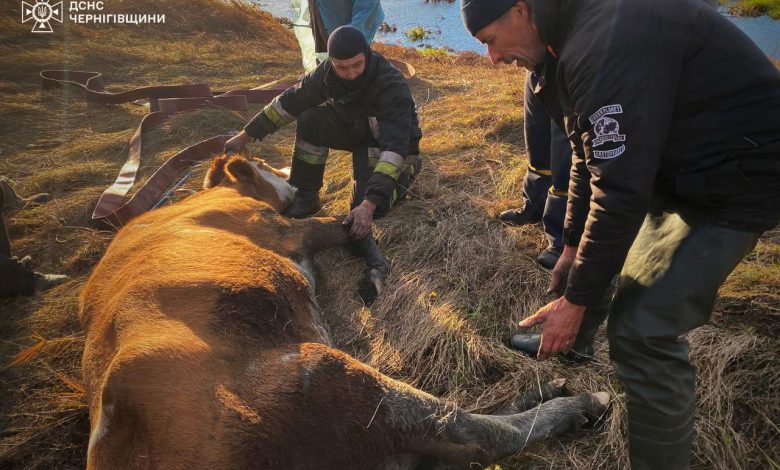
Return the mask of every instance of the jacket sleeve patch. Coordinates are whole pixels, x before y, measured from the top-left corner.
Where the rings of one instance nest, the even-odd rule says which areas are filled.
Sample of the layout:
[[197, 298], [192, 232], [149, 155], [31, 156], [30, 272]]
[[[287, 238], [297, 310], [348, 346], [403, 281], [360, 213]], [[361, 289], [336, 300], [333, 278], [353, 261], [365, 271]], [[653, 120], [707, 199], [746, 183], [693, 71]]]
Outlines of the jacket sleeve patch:
[[602, 106], [601, 108], [590, 116], [589, 120], [593, 127], [593, 131], [595, 135], [591, 143], [593, 150], [593, 157], [599, 159], [612, 159], [617, 157], [625, 152], [625, 145], [622, 144], [618, 147], [607, 150], [595, 150], [595, 148], [609, 142], [615, 143], [626, 142], [626, 134], [620, 134], [620, 125], [617, 119], [608, 116], [622, 114], [623, 110], [620, 104]]

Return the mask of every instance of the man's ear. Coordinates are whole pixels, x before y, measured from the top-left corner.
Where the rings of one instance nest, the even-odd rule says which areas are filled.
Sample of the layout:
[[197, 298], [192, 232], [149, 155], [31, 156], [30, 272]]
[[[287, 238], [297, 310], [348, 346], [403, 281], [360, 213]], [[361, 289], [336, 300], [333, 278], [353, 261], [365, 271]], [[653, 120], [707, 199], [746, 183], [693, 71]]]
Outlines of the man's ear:
[[214, 159], [204, 179], [203, 187], [206, 189], [212, 188], [219, 184], [224, 179], [225, 175], [224, 169], [228, 160], [227, 156], [223, 155]]
[[245, 159], [241, 157], [233, 157], [228, 162], [225, 168], [227, 174], [232, 180], [237, 181], [249, 182], [254, 181], [256, 173], [251, 164]]

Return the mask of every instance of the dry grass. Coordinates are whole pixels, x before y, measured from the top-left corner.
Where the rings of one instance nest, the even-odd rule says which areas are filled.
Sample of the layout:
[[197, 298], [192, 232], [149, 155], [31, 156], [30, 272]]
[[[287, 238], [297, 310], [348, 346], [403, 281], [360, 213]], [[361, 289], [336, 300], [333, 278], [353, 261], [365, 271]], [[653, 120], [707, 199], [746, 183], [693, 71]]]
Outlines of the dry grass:
[[[354, 291], [362, 265], [343, 249], [319, 255], [322, 278], [318, 294], [338, 346], [386, 373], [474, 410], [488, 411], [541, 381], [565, 376], [572, 390], [610, 390], [618, 397], [599, 432], [533, 445], [521, 456], [502, 463], [502, 468], [623, 468], [627, 467], [624, 395], [608, 361], [604, 337], [599, 336], [595, 365], [570, 369], [552, 360], [541, 364], [518, 355], [504, 346], [515, 322], [544, 303], [548, 275], [533, 262], [545, 239], [537, 227], [506, 229], [493, 220], [499, 210], [518, 204], [525, 162], [522, 140], [522, 76], [514, 68], [493, 68], [474, 54], [425, 57], [411, 50], [381, 47], [384, 52], [410, 60], [419, 72], [411, 86], [421, 112], [425, 166], [409, 200], [376, 225], [380, 244], [394, 264], [387, 291], [371, 309], [363, 308]], [[133, 8], [168, 14], [166, 27], [71, 27], [67, 36], [33, 37], [18, 22], [18, 1], [3, 0], [0, 39], [0, 173], [16, 180], [23, 194], [46, 190], [56, 198], [50, 204], [10, 214], [14, 252], [33, 255], [40, 270], [66, 272], [74, 280], [42, 296], [0, 303], [0, 363], [8, 364], [17, 356], [23, 364], [0, 371], [0, 468], [83, 468], [89, 423], [79, 383], [83, 334], [75, 316], [78, 291], [113, 235], [91, 228], [87, 219], [101, 191], [113, 180], [127, 152], [126, 143], [145, 109], [131, 105], [89, 110], [78, 95], [39, 90], [37, 71], [51, 67], [101, 70], [111, 90], [151, 83], [211, 82], [216, 89], [253, 85], [299, 74], [299, 60], [292, 36], [269, 17], [249, 7], [211, 0], [136, 1]], [[778, 384], [780, 376], [777, 317], [780, 304], [780, 232], [768, 234], [725, 285], [713, 323], [690, 334], [694, 360], [701, 373], [694, 468], [776, 468], [780, 460]], [[166, 157], [195, 141], [242, 126], [243, 117], [227, 111], [209, 110], [176, 116], [145, 140], [144, 177]], [[350, 169], [347, 155], [334, 152], [326, 176], [325, 212], [336, 214], [347, 211]], [[287, 164], [293, 141], [293, 129], [287, 129], [251, 149], [280, 167]], [[197, 187], [206, 169], [199, 166], [187, 187]]]

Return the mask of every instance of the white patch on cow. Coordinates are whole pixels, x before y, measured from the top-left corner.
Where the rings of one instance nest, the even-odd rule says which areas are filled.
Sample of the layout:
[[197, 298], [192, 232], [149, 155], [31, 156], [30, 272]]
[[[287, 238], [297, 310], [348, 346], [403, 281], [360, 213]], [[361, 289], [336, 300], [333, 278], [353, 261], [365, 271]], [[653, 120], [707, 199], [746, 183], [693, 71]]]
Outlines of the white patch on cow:
[[105, 405], [101, 407], [101, 412], [98, 418], [98, 420], [90, 436], [88, 447], [88, 455], [91, 453], [96, 443], [102, 439], [107, 434], [110, 418], [113, 412], [113, 405]]
[[295, 353], [287, 353], [282, 356], [281, 359], [283, 363], [287, 363], [291, 360], [296, 359], [296, 361], [299, 357], [299, 354]]
[[294, 263], [299, 272], [306, 278], [309, 285], [310, 293], [314, 298], [315, 286], [315, 271], [314, 266], [311, 260], [306, 258], [298, 262]]
[[284, 179], [269, 171], [264, 170], [257, 162], [251, 162], [258, 175], [273, 186], [281, 203], [285, 207], [289, 206], [293, 201], [297, 190]]
[[307, 279], [309, 286], [310, 301], [309, 306], [309, 310], [313, 325], [319, 334], [321, 342], [329, 346], [334, 345], [327, 326], [322, 317], [321, 311], [316, 299], [315, 290], [315, 269], [312, 260], [307, 257], [302, 260], [294, 263], [299, 272]]
[[333, 346], [333, 341], [328, 328], [322, 316], [320, 308], [315, 299], [312, 300], [309, 305], [310, 314], [313, 322], [313, 325], [317, 331], [320, 337], [320, 342], [328, 346]]

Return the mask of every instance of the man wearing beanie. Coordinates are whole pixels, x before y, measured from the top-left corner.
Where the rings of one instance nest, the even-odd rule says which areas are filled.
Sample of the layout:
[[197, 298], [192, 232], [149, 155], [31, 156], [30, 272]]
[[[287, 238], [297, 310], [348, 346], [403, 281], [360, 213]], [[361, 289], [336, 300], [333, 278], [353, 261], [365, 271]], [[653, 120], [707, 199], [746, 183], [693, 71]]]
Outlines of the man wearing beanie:
[[704, 2], [691, 0], [463, 0], [462, 15], [468, 31], [487, 46], [492, 63], [514, 63], [540, 75], [534, 91], [572, 142], [573, 156], [567, 213], [564, 228], [564, 250], [553, 271], [552, 290], [563, 295], [520, 323], [520, 327], [543, 325], [539, 359], [570, 349], [578, 336], [602, 319], [585, 311], [599, 304], [613, 277], [620, 274], [608, 321], [610, 356], [627, 391], [630, 457], [634, 469], [680, 469], [689, 468], [694, 426], [696, 373], [689, 361], [689, 347], [682, 335], [709, 321], [719, 286], [765, 231], [777, 226], [780, 210], [780, 72], [742, 31]]
[[353, 185], [351, 210], [344, 223], [349, 224], [354, 250], [365, 258], [367, 266], [361, 281], [360, 293], [366, 304], [373, 301], [389, 271], [389, 264], [378, 248], [371, 232], [372, 218], [382, 216], [398, 201], [405, 197], [408, 188], [420, 170], [419, 142], [422, 135], [411, 93], [401, 72], [379, 53], [370, 50], [368, 43], [360, 31], [350, 26], [341, 26], [331, 34], [328, 41], [329, 58], [303, 77], [301, 83], [290, 88], [277, 97], [251, 120], [240, 133], [226, 142], [225, 151], [241, 152], [251, 139], [259, 140], [297, 119], [296, 137], [289, 182], [298, 189], [295, 201], [284, 215], [294, 218], [308, 217], [320, 209], [319, 194], [330, 149], [352, 151]]

